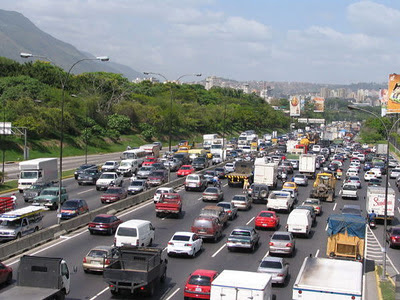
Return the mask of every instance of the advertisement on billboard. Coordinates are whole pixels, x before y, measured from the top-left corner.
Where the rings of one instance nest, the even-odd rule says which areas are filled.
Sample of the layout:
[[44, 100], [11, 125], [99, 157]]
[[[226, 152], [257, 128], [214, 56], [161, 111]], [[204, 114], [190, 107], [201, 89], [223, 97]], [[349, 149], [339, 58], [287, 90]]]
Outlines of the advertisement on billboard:
[[325, 99], [322, 97], [313, 97], [314, 105], [314, 112], [324, 112], [324, 105]]
[[300, 116], [300, 101], [299, 97], [295, 96], [291, 96], [289, 101], [290, 103], [290, 116]]
[[385, 116], [387, 112], [388, 98], [388, 90], [386, 89], [380, 89], [379, 94], [379, 100], [381, 104], [381, 116], [383, 117]]
[[387, 93], [389, 97], [387, 105], [387, 114], [394, 113], [400, 113], [400, 75], [396, 74], [390, 74], [389, 76], [388, 91]]

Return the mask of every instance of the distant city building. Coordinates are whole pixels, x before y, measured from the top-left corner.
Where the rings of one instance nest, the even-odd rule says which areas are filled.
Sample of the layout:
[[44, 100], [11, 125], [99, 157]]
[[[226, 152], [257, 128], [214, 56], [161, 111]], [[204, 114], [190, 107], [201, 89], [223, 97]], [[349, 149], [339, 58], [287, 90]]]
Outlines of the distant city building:
[[206, 90], [210, 90], [215, 84], [216, 76], [211, 76], [206, 78], [206, 83], [205, 88]]
[[320, 89], [320, 96], [326, 99], [327, 98], [329, 97], [329, 92], [330, 90], [328, 88], [324, 87]]

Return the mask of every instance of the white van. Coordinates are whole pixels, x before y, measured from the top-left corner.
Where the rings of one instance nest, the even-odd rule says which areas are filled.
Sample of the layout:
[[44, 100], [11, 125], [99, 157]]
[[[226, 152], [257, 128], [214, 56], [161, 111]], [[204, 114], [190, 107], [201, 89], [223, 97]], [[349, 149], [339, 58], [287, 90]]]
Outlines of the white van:
[[154, 240], [155, 236], [155, 229], [151, 222], [146, 220], [140, 220], [136, 219], [134, 220], [130, 220], [123, 223], [119, 225], [116, 231], [114, 241], [115, 246], [131, 245], [136, 246], [151, 246]]
[[286, 226], [287, 230], [293, 234], [299, 234], [304, 235], [307, 237], [309, 237], [312, 225], [312, 219], [310, 211], [309, 211], [305, 209], [294, 209], [289, 215], [287, 220], [287, 224]]

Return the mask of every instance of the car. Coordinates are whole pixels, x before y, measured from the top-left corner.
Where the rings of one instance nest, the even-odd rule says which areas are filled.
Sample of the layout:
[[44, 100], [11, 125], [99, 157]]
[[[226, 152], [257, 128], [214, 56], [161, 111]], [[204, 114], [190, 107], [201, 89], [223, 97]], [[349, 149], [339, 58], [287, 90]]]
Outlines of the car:
[[72, 199], [65, 201], [62, 205], [60, 211], [60, 218], [63, 219], [69, 219], [85, 213], [89, 212], [89, 208], [88, 205], [85, 200], [79, 199]]
[[89, 251], [85, 256], [82, 262], [82, 266], [85, 273], [92, 271], [97, 272], [103, 272], [105, 267], [106, 267], [110, 264], [111, 260], [116, 254], [116, 248], [112, 246], [96, 246]]
[[285, 192], [289, 192], [291, 195], [292, 200], [293, 198], [293, 203], [297, 203], [298, 199], [298, 191], [294, 189], [288, 188], [282, 188], [281, 191]]
[[117, 217], [113, 215], [107, 214], [100, 214], [95, 216], [91, 222], [89, 222], [88, 227], [90, 234], [104, 233], [110, 235], [112, 235], [123, 221], [121, 220]]
[[160, 160], [156, 157], [150, 156], [148, 156], [144, 159], [144, 163], [143, 161], [142, 166], [149, 166], [153, 165], [153, 164], [158, 162]]
[[400, 174], [400, 168], [395, 167], [395, 168], [392, 169], [390, 173], [390, 178], [397, 178]]
[[196, 218], [195, 218], [191, 227], [191, 232], [195, 233], [204, 239], [210, 239], [214, 241], [215, 242], [217, 242], [222, 235], [222, 231], [225, 224], [221, 223], [218, 217], [206, 216], [200, 216]]
[[150, 174], [155, 170], [153, 166], [143, 166], [139, 168], [136, 175], [137, 179], [147, 179]]
[[231, 173], [235, 171], [235, 164], [233, 163], [226, 163], [224, 167], [226, 173]]
[[40, 195], [43, 190], [47, 188], [52, 186], [52, 183], [35, 183], [37, 184], [32, 184], [29, 188], [25, 189], [23, 193], [23, 197], [25, 202], [32, 202], [34, 198]]
[[208, 168], [209, 164], [208, 159], [205, 157], [198, 157], [193, 160], [192, 165], [195, 170], [199, 170], [203, 169]]
[[269, 243], [269, 252], [271, 255], [274, 254], [284, 254], [288, 255], [293, 256], [295, 251], [295, 240], [291, 232], [281, 231], [275, 231], [271, 237]]
[[358, 176], [359, 170], [354, 168], [349, 168], [346, 173], [347, 178], [348, 177], [353, 176]]
[[254, 252], [259, 243], [260, 236], [256, 230], [251, 226], [239, 226], [234, 228], [228, 238], [226, 243], [228, 251], [232, 251], [238, 249], [247, 249]]
[[119, 166], [119, 162], [117, 161], [107, 161], [102, 165], [101, 170], [103, 172], [116, 172]]
[[97, 181], [100, 177], [102, 173], [97, 169], [99, 168], [96, 167], [92, 168], [88, 168], [79, 173], [79, 174], [77, 179], [78, 185], [95, 185]]
[[61, 205], [66, 201], [67, 201], [69, 197], [67, 191], [65, 187], [61, 187], [61, 197], [59, 193], [60, 191], [60, 187], [50, 187], [43, 189], [39, 196], [34, 197], [32, 205], [37, 206], [43, 206], [47, 207], [52, 210], [54, 210], [58, 209], [58, 205], [61, 204]]
[[138, 179], [131, 181], [130, 184], [127, 189], [127, 193], [130, 195], [135, 194], [137, 194], [144, 191], [148, 189], [147, 181], [142, 179]]
[[75, 170], [74, 175], [75, 180], [77, 180], [80, 173], [81, 173], [85, 170], [89, 168], [93, 168], [97, 169], [97, 166], [94, 164], [84, 164], [80, 166]]
[[382, 185], [382, 181], [380, 179], [376, 178], [371, 178], [368, 182], [368, 186], [380, 186]]
[[379, 169], [381, 171], [381, 175], [386, 175], [386, 164], [383, 162], [375, 162], [377, 163], [373, 163], [373, 168], [371, 168], [371, 170], [374, 169]]
[[13, 269], [2, 262], [0, 262], [0, 285], [6, 284], [8, 285], [12, 283], [13, 273]]
[[295, 208], [296, 209], [305, 209], [310, 211], [312, 220], [312, 225], [315, 225], [316, 223], [316, 214], [313, 206], [309, 205], [300, 205]]
[[162, 143], [160, 141], [157, 141], [153, 142], [153, 144], [159, 146], [159, 150], [162, 150]]
[[251, 199], [252, 199], [253, 203], [266, 203], [268, 198], [269, 192], [269, 186], [265, 184], [259, 183], [253, 183], [248, 190], [248, 194]]
[[153, 198], [153, 202], [156, 203], [158, 202], [162, 194], [171, 193], [175, 193], [174, 188], [170, 187], [161, 187], [156, 190], [156, 191]]
[[274, 284], [279, 284], [284, 285], [289, 273], [289, 265], [284, 259], [284, 258], [279, 257], [265, 256], [261, 261], [259, 266], [258, 267], [257, 272], [264, 273], [271, 275], [272, 278], [271, 283]]
[[218, 177], [221, 178], [225, 178], [225, 169], [222, 167], [219, 167], [215, 168], [215, 171]]
[[288, 181], [286, 182], [282, 185], [282, 189], [292, 189], [296, 191], [297, 193], [298, 191], [297, 183]]
[[375, 167], [371, 168], [368, 172], [374, 172], [377, 178], [382, 178], [382, 174], [383, 174], [381, 169], [380, 168], [376, 168]]
[[391, 158], [393, 159], [389, 159], [389, 161], [388, 166], [392, 168], [394, 168], [399, 165], [399, 162], [395, 159]]
[[152, 187], [161, 185], [167, 182], [168, 182], [168, 171], [159, 169], [160, 170], [156, 170], [151, 173], [148, 178], [147, 183], [149, 187]]
[[230, 202], [221, 202], [217, 203], [217, 206], [222, 207], [224, 210], [228, 215], [229, 220], [232, 220], [236, 218], [237, 216], [238, 209]]
[[185, 186], [185, 191], [194, 190], [204, 191], [206, 188], [208, 184], [206, 179], [205, 178], [202, 174], [191, 174], [187, 176], [184, 184]]
[[223, 160], [220, 154], [216, 153], [217, 154], [213, 154], [212, 161], [212, 163], [213, 165], [222, 163], [223, 161]]
[[344, 183], [340, 192], [342, 199], [353, 199], [357, 200], [358, 198], [358, 189], [356, 185], [351, 183]]
[[176, 255], [180, 255], [184, 254], [193, 258], [201, 251], [203, 246], [203, 242], [201, 238], [197, 234], [190, 232], [176, 232], [169, 241], [167, 247], [167, 252], [168, 256]]
[[204, 172], [203, 175], [206, 179], [208, 184], [212, 184], [214, 180], [213, 180], [216, 175], [217, 177], [217, 174], [215, 170], [208, 170]]
[[308, 184], [308, 179], [306, 175], [302, 174], [295, 174], [292, 179], [292, 181], [298, 185], [305, 186], [309, 185]]
[[115, 172], [105, 172], [103, 173], [102, 173], [98, 180], [96, 182], [96, 190], [108, 190], [106, 189], [110, 186], [122, 186], [123, 182], [123, 177], [119, 175]]
[[273, 211], [264, 210], [260, 212], [259, 212], [254, 221], [255, 223], [255, 227], [256, 229], [267, 228], [271, 228], [275, 230], [279, 227], [280, 219], [277, 214]]
[[172, 158], [167, 160], [163, 163], [165, 167], [171, 171], [171, 172], [179, 170], [179, 169], [182, 165], [182, 161], [178, 159], [174, 158]]
[[184, 300], [194, 299], [210, 299], [211, 287], [213, 280], [217, 277], [219, 273], [217, 271], [211, 270], [198, 269], [189, 275], [189, 276], [185, 284], [184, 291]]
[[341, 210], [341, 213], [344, 214], [357, 215], [361, 216], [362, 215], [362, 211], [360, 205], [358, 205], [346, 204], [346, 206], [345, 204]]
[[369, 171], [372, 167], [372, 162], [365, 162], [363, 169], [365, 171]]
[[290, 161], [292, 165], [294, 170], [297, 170], [299, 167], [299, 160], [297, 159], [288, 159], [289, 163]]
[[358, 188], [360, 189], [361, 187], [361, 181], [359, 177], [357, 176], [351, 176], [347, 178], [345, 182], [355, 184], [357, 187]]
[[106, 203], [112, 203], [126, 198], [128, 193], [127, 192], [125, 188], [119, 187], [109, 187], [101, 197], [100, 196], [101, 203], [105, 204]]
[[343, 162], [340, 160], [336, 160], [338, 159], [331, 161], [331, 164], [335, 164], [339, 166], [337, 167], [341, 167], [339, 168], [343, 167]]
[[178, 178], [179, 177], [187, 176], [187, 175], [195, 173], [195, 169], [190, 165], [182, 165], [179, 169], [176, 174], [177, 174]]
[[218, 187], [207, 187], [203, 192], [202, 197], [202, 201], [216, 201], [218, 202], [223, 200], [224, 196], [223, 190]]
[[386, 241], [389, 243], [389, 247], [392, 248], [399, 247], [400, 245], [400, 227], [391, 227], [387, 229], [386, 236]]
[[237, 194], [239, 195], [234, 195], [231, 201], [234, 206], [238, 208], [238, 210], [248, 210], [250, 209], [252, 205], [252, 201], [251, 198], [248, 197], [248, 195], [242, 194], [243, 195]]
[[321, 215], [322, 213], [322, 208], [321, 201], [319, 199], [309, 198], [304, 201], [303, 201], [302, 205], [306, 205], [311, 206], [314, 208], [314, 211], [316, 215]]
[[368, 181], [374, 178], [377, 178], [376, 173], [370, 170], [370, 171], [365, 172], [364, 176], [364, 180], [367, 181]]

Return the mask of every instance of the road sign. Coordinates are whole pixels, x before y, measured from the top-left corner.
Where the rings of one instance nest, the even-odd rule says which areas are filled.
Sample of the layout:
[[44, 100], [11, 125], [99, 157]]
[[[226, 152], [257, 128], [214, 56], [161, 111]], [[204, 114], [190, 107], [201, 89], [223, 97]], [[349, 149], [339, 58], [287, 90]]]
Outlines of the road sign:
[[11, 122], [0, 122], [0, 135], [11, 135], [12, 133], [11, 127], [12, 128]]

